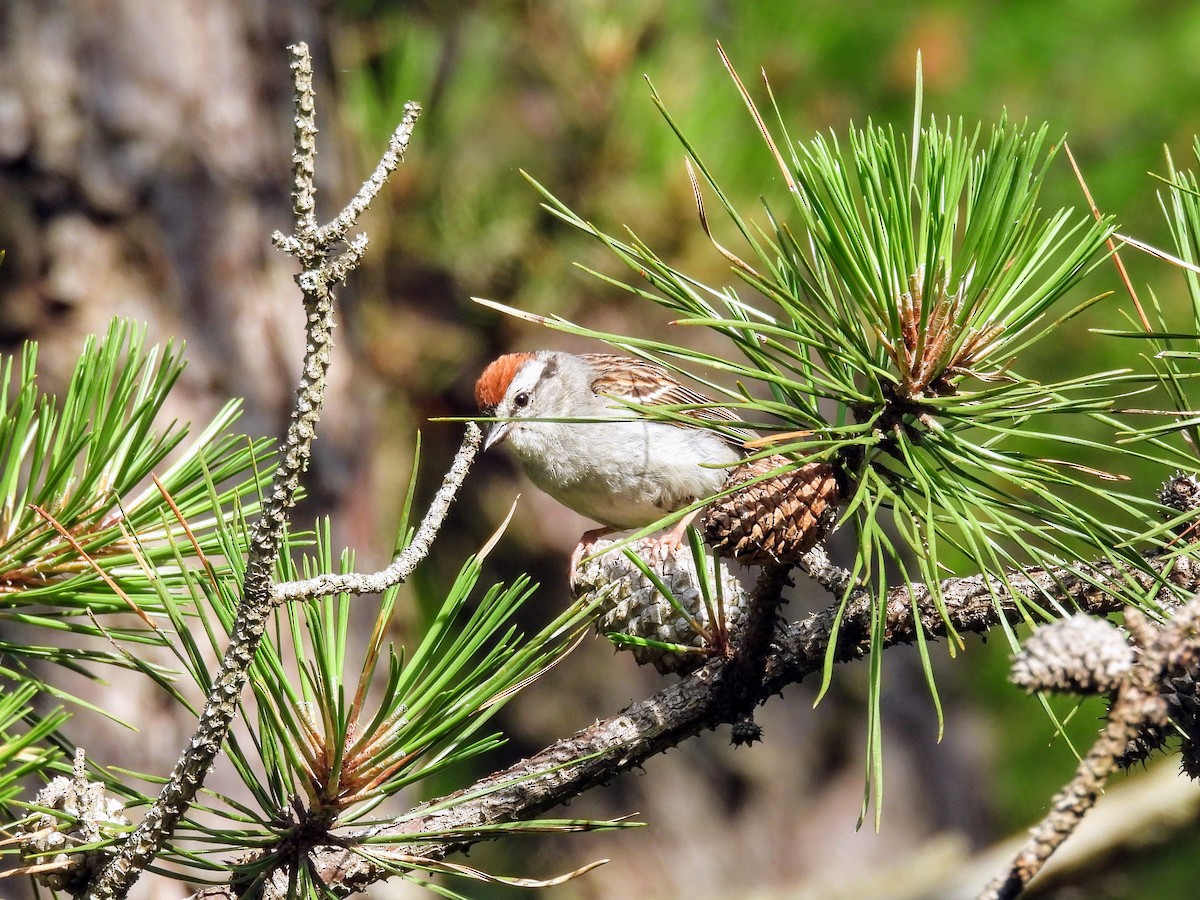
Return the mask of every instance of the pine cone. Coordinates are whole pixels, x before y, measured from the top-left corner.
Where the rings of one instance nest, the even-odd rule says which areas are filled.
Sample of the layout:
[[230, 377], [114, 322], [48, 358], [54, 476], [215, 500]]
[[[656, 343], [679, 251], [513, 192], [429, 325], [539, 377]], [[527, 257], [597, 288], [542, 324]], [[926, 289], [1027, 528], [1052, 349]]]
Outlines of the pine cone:
[[121, 802], [109, 795], [104, 784], [88, 780], [83, 752], [80, 747], [76, 752], [73, 778], [62, 776], [53, 779], [36, 794], [35, 804], [46, 809], [60, 811], [66, 815], [58, 816], [48, 813], [38, 813], [25, 820], [19, 828], [24, 855], [38, 866], [37, 880], [52, 890], [78, 895], [87, 887], [93, 875], [111, 860], [112, 850], [104, 846], [83, 852], [73, 849], [82, 845], [96, 844], [128, 825], [130, 821], [123, 815]]
[[1200, 749], [1196, 743], [1200, 737], [1200, 699], [1195, 671], [1188, 671], [1168, 678], [1162, 692], [1167, 701], [1170, 720], [1183, 736], [1181, 743], [1181, 769], [1186, 775], [1194, 780], [1200, 777]]
[[1127, 744], [1125, 751], [1115, 758], [1115, 764], [1122, 769], [1127, 769], [1139, 763], [1144, 765], [1148, 759], [1167, 745], [1169, 737], [1174, 736], [1168, 733], [1169, 726], [1165, 728], [1152, 724], [1147, 726]]
[[[1161, 486], [1158, 496], [1159, 502], [1169, 510], [1184, 513], [1196, 513], [1200, 508], [1200, 480], [1196, 475], [1179, 471]], [[1195, 541], [1200, 534], [1200, 523], [1194, 518], [1190, 521], [1185, 521], [1174, 526], [1174, 530], [1185, 541]]]
[[[572, 573], [571, 586], [574, 597], [578, 598], [596, 591], [605, 591], [603, 609], [596, 626], [601, 634], [624, 634], [682, 647], [680, 651], [662, 648], [617, 644], [620, 649], [631, 649], [639, 665], [653, 664], [660, 673], [678, 672], [685, 673], [699, 667], [709, 656], [712, 648], [673, 603], [661, 594], [650, 579], [619, 550], [603, 553], [614, 541], [596, 541], [592, 552], [603, 554], [582, 564]], [[736, 633], [744, 620], [745, 591], [720, 561], [706, 558], [710, 586], [715, 581], [714, 562], [719, 565], [725, 622], [714, 628], [698, 580], [693, 555], [689, 546], [669, 547], [651, 537], [628, 545], [649, 565], [682, 609], [711, 636], [727, 644], [731, 633]]]
[[1133, 664], [1134, 652], [1119, 629], [1106, 619], [1080, 613], [1042, 625], [1025, 640], [1019, 653], [1015, 656], [1009, 677], [1011, 682], [1031, 692], [1038, 690], [1087, 694], [1106, 693], [1115, 689]]
[[733, 558], [746, 565], [758, 565], [795, 563], [825, 535], [835, 520], [840, 491], [834, 466], [827, 462], [815, 462], [799, 465], [788, 456], [774, 455], [749, 461], [733, 469], [726, 482], [726, 489], [784, 467], [790, 467], [778, 474], [749, 485], [713, 503], [704, 513], [702, 525], [707, 540], [719, 555]]
[[1167, 726], [1150, 725], [1132, 740], [1118, 761], [1119, 766], [1127, 768], [1135, 763], [1144, 762], [1155, 752], [1165, 747], [1172, 739], [1180, 736], [1181, 770], [1192, 779], [1200, 778], [1200, 749], [1197, 745], [1197, 740], [1200, 736], [1200, 686], [1197, 682], [1197, 672], [1188, 671], [1166, 678], [1160, 686], [1160, 692], [1167, 703], [1170, 722]]
[[1166, 507], [1181, 512], [1187, 512], [1200, 508], [1200, 480], [1195, 475], [1178, 471], [1161, 486], [1158, 496], [1159, 502]]

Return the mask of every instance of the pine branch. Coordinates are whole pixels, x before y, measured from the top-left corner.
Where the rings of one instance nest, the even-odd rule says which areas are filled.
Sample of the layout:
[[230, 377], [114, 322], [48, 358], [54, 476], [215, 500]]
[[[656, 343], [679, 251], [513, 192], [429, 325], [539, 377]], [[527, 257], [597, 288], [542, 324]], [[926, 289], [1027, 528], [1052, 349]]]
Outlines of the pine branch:
[[1086, 813], [1094, 806], [1109, 776], [1119, 768], [1121, 759], [1133, 741], [1148, 727], [1167, 725], [1168, 707], [1159, 687], [1172, 672], [1194, 669], [1200, 650], [1200, 600], [1194, 599], [1185, 604], [1157, 634], [1141, 614], [1131, 609], [1126, 611], [1126, 624], [1142, 651], [1117, 687], [1106, 723], [1092, 747], [1079, 763], [1075, 775], [1049, 803], [1049, 812], [1035, 828], [1010, 865], [991, 882], [979, 896], [981, 900], [1010, 900], [1021, 894], [1032, 879], [1040, 872], [1055, 850], [1073, 834]]
[[[746, 661], [737, 655], [731, 660], [716, 660], [646, 699], [456, 793], [427, 802], [397, 822], [345, 837], [351, 849], [357, 841], [387, 837], [389, 843], [373, 845], [373, 853], [438, 860], [489, 837], [471, 832], [489, 824], [530, 819], [632, 769], [701, 732], [740, 721], [771, 696], [823, 669], [829, 647], [837, 663], [859, 659], [871, 652], [872, 598], [862, 594], [849, 600], [839, 619], [837, 604], [781, 629], [766, 657], [763, 677], [745, 682]], [[1097, 615], [1122, 609], [1121, 591], [1105, 591], [1105, 584], [1123, 585], [1132, 577], [1149, 593], [1160, 585], [1154, 576], [1117, 567], [1103, 560], [1090, 567], [1086, 578], [1068, 569], [1034, 570], [1004, 580], [979, 576], [945, 581], [939, 586], [950, 620], [944, 621], [927, 586], [891, 590], [885, 603], [886, 647], [915, 642], [919, 627], [928, 635], [945, 635], [948, 626], [958, 633], [985, 633], [1005, 620], [1014, 624], [1025, 621], [1023, 607], [1014, 590]], [[345, 847], [316, 848], [309, 858], [333, 894], [346, 897], [395, 873]], [[1151, 559], [1163, 578], [1184, 592], [1200, 589], [1200, 566], [1185, 557]], [[772, 609], [787, 580], [785, 570], [766, 571], [755, 588], [753, 604]], [[449, 831], [462, 837], [453, 841], [404, 843], [404, 835]], [[287, 872], [280, 871], [266, 897], [286, 897]], [[193, 895], [208, 900], [235, 897], [232, 888], [217, 887]]]

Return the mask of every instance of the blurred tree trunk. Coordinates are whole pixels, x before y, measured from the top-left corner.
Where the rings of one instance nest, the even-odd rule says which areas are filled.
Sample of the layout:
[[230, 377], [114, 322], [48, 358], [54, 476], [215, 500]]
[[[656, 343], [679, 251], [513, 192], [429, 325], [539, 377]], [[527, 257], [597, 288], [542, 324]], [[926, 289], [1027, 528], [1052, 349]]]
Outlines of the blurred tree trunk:
[[309, 0], [9, 0], [0, 6], [0, 246], [8, 251], [0, 276], [0, 344], [10, 351], [28, 337], [43, 342], [50, 385], [58, 384], [85, 334], [102, 331], [114, 313], [149, 322], [152, 339], [181, 336], [189, 340], [188, 399], [196, 408], [175, 411], [197, 420], [230, 395], [248, 399], [250, 433], [275, 432], [293, 377], [281, 364], [298, 358], [298, 311], [286, 261], [266, 241], [271, 229], [287, 224], [290, 91], [283, 50], [286, 43], [322, 33]]

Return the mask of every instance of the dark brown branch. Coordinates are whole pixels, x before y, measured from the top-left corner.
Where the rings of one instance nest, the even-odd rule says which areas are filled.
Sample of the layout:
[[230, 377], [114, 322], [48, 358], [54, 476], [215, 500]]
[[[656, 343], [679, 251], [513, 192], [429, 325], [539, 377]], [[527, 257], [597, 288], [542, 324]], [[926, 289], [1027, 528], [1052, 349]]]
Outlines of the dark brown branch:
[[[650, 697], [456, 793], [418, 807], [402, 819], [361, 837], [387, 835], [401, 841], [406, 834], [451, 831], [462, 837], [450, 841], [397, 844], [394, 852], [437, 860], [488, 837], [470, 833], [479, 826], [533, 818], [599, 784], [603, 784], [702, 731], [733, 722], [775, 693], [821, 669], [834, 631], [837, 607], [830, 607], [784, 629], [774, 638], [762, 678], [750, 686], [738, 679], [739, 659], [714, 661]], [[1004, 619], [1015, 624], [1025, 620], [1020, 603], [1008, 589], [1101, 615], [1121, 607], [1120, 600], [1095, 585], [1135, 578], [1149, 589], [1155, 582], [1151, 573], [1120, 571], [1110, 564], [1095, 564], [1088, 580], [1064, 570], [1036, 572], [1003, 580], [978, 576], [941, 583], [949, 623], [957, 633], [985, 633]], [[947, 627], [924, 586], [911, 593], [901, 588], [889, 593], [885, 606], [886, 626], [884, 647], [916, 641], [917, 625], [913, 612], [916, 607], [927, 635], [945, 635]], [[314, 864], [334, 891], [345, 897], [391, 874], [347, 849], [329, 847], [313, 851]], [[833, 653], [838, 662], [862, 658], [870, 650], [871, 600], [866, 596], [851, 598], [843, 612]], [[1184, 591], [1200, 588], [1200, 569], [1176, 558], [1170, 579]], [[783, 572], [777, 572], [757, 585], [755, 603], [761, 603], [783, 588]], [[208, 893], [205, 897], [233, 897], [229, 894]]]

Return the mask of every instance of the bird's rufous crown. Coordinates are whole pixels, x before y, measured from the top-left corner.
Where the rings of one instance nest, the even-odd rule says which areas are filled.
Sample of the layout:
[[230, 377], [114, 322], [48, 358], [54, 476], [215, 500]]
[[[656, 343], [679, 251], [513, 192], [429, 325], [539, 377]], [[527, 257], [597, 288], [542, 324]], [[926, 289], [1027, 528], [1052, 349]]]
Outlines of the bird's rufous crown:
[[528, 352], [521, 352], [502, 355], [490, 363], [481, 374], [475, 386], [475, 397], [479, 411], [493, 411], [504, 397], [517, 371], [535, 355]]

